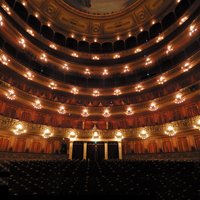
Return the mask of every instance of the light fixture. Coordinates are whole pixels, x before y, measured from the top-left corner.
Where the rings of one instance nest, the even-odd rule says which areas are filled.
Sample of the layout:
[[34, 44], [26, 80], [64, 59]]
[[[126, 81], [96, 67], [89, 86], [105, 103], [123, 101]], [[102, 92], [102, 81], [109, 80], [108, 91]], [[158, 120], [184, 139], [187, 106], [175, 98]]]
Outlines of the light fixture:
[[124, 66], [123, 72], [125, 73], [130, 71], [130, 70], [129, 66], [125, 65], [127, 66]]
[[121, 90], [119, 89], [115, 89], [114, 91], [114, 95], [118, 96], [121, 95]]
[[150, 136], [149, 135], [145, 129], [141, 130], [138, 136], [142, 139], [146, 139]]
[[22, 1], [22, 5], [25, 6], [26, 6], [26, 1]]
[[120, 142], [123, 138], [123, 135], [121, 131], [117, 131], [115, 135], [115, 139], [119, 140]]
[[68, 64], [64, 63], [66, 64], [62, 65], [62, 69], [68, 71], [69, 69]]
[[185, 98], [183, 98], [181, 93], [177, 93], [179, 94], [176, 94], [174, 102], [177, 104], [179, 104], [185, 101]]
[[19, 43], [24, 49], [26, 46], [24, 38], [20, 38], [19, 41]]
[[51, 27], [51, 22], [47, 22], [47, 26], [50, 27]]
[[189, 29], [189, 36], [192, 36], [194, 32], [198, 31], [197, 30], [197, 29], [196, 25], [191, 25]]
[[88, 117], [89, 115], [88, 109], [84, 108], [82, 111], [81, 115], [84, 117]]
[[200, 119], [198, 119], [194, 125], [193, 127], [196, 129], [198, 129], [200, 132]]
[[76, 135], [75, 131], [70, 131], [69, 136], [70, 141], [75, 141], [77, 138], [77, 133]]
[[117, 36], [117, 40], [120, 40], [120, 36]]
[[184, 17], [182, 17], [179, 22], [179, 25], [181, 25], [189, 18], [186, 16]]
[[26, 133], [26, 131], [21, 123], [17, 124], [13, 130], [13, 133], [16, 135], [20, 135], [24, 133]]
[[86, 41], [86, 37], [83, 37], [82, 40], [85, 41]]
[[1, 54], [0, 57], [0, 61], [2, 64], [7, 66], [10, 61], [10, 59], [8, 59], [8, 58], [5, 54]]
[[32, 104], [35, 109], [41, 109], [42, 107], [40, 100], [36, 99], [38, 100], [34, 100], [36, 101]]
[[102, 75], [105, 76], [109, 75], [109, 73], [107, 69], [104, 69]]
[[158, 43], [164, 39], [164, 36], [158, 36], [156, 40], [156, 43]]
[[188, 71], [192, 68], [189, 62], [186, 62], [181, 68], [183, 72], [187, 72]]
[[144, 30], [141, 26], [140, 31], [140, 32], [144, 32], [142, 31]]
[[99, 90], [93, 90], [92, 96], [96, 97], [100, 96], [100, 94]]
[[134, 53], [138, 53], [142, 51], [142, 49], [138, 48], [134, 51]]
[[51, 48], [55, 50], [57, 50], [57, 48], [55, 44], [52, 43], [48, 46]]
[[75, 95], [79, 93], [79, 90], [75, 87], [74, 86], [71, 90], [71, 93], [75, 94]]
[[35, 13], [35, 17], [38, 18], [39, 16], [39, 14], [37, 13]]
[[6, 97], [10, 100], [15, 100], [16, 99], [16, 95], [14, 90], [13, 89], [9, 89], [7, 93], [6, 92]]
[[152, 20], [151, 24], [153, 25], [157, 22], [155, 20]]
[[104, 109], [103, 114], [104, 117], [110, 117], [111, 115], [109, 109], [105, 108], [107, 109]]
[[157, 81], [157, 83], [161, 85], [165, 83], [166, 81], [165, 77], [163, 76], [161, 76]]
[[57, 84], [54, 82], [50, 82], [48, 86], [50, 87], [48, 88], [51, 88], [53, 90], [57, 88]]
[[44, 130], [43, 134], [42, 135], [44, 139], [45, 137], [45, 139], [53, 136], [53, 134], [48, 128]]
[[131, 37], [132, 35], [132, 33], [128, 33], [128, 37]]
[[35, 35], [33, 31], [34, 30], [28, 29], [26, 29], [26, 30], [30, 35], [34, 37]]
[[152, 61], [150, 57], [147, 57], [145, 61], [145, 64], [146, 66], [152, 64]]
[[149, 107], [149, 110], [151, 111], [155, 111], [159, 108], [158, 107], [155, 102], [152, 102]]
[[165, 131], [164, 133], [169, 136], [174, 136], [176, 133], [176, 131], [175, 131], [173, 126], [169, 125]]
[[79, 57], [77, 53], [74, 52], [70, 55], [74, 57]]
[[76, 37], [75, 36], [72, 32], [71, 37], [72, 38]]
[[94, 42], [97, 42], [97, 38], [96, 39], [95, 37]]
[[126, 115], [133, 115], [134, 113], [133, 109], [131, 108], [133, 107], [127, 107], [126, 111], [125, 112]]
[[66, 114], [66, 110], [64, 106], [62, 105], [61, 105], [58, 110], [58, 113], [63, 115]]
[[87, 67], [84, 72], [84, 74], [89, 75], [92, 73], [90, 71]]
[[172, 45], [168, 45], [167, 47], [166, 54], [169, 54], [172, 50], [173, 52], [173, 48]]
[[144, 89], [142, 85], [138, 84], [140, 85], [138, 85], [135, 87], [135, 91], [138, 92], [142, 91]]
[[10, 10], [8, 6], [4, 4], [2, 4], [2, 8], [9, 14], [7, 15], [11, 15], [11, 14]]
[[45, 53], [42, 53], [40, 57], [40, 61], [41, 60], [45, 62], [47, 62], [47, 57]]
[[27, 71], [24, 75], [28, 80], [33, 80], [34, 76], [31, 71]]
[[98, 60], [101, 59], [97, 56], [93, 56], [92, 59], [94, 60]]
[[0, 15], [0, 26], [3, 26], [3, 18], [1, 14]]
[[119, 54], [115, 54], [113, 57], [113, 59], [117, 59], [121, 57], [120, 56]]

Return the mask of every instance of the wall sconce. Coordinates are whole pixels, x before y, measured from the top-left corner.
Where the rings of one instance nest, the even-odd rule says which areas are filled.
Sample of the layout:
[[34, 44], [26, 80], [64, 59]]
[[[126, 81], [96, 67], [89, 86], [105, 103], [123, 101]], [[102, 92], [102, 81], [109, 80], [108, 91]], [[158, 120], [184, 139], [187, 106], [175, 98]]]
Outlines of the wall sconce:
[[26, 133], [26, 131], [23, 127], [23, 125], [19, 123], [20, 124], [17, 124], [13, 130], [13, 133], [16, 135], [20, 135], [24, 133]]
[[174, 136], [176, 133], [176, 131], [175, 131], [173, 126], [169, 125], [165, 131], [164, 133], [169, 136]]
[[143, 129], [143, 131], [142, 129], [138, 136], [142, 139], [146, 139], [150, 136], [149, 135], [146, 130]]
[[45, 137], [45, 139], [53, 136], [53, 132], [52, 134], [51, 132], [48, 128], [44, 130], [44, 131], [42, 135], [44, 139]]

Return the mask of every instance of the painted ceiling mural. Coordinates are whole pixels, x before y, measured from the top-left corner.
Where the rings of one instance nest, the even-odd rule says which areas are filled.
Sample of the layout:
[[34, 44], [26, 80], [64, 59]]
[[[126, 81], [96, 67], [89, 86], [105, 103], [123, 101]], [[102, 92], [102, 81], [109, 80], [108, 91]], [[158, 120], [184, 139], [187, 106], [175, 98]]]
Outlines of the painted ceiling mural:
[[138, 0], [64, 0], [64, 2], [77, 9], [88, 13], [101, 14], [109, 14], [117, 12], [129, 6], [133, 3], [137, 1]]

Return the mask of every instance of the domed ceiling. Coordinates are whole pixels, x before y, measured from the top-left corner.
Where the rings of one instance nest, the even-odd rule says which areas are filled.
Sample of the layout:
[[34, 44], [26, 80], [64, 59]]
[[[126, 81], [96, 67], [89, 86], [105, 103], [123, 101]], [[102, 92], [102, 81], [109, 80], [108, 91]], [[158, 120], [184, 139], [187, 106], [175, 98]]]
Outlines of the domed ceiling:
[[115, 1], [111, 0], [64, 0], [64, 2], [65, 2], [77, 9], [82, 11], [85, 12], [93, 14], [108, 14], [118, 12], [126, 8], [138, 0], [119, 0]]

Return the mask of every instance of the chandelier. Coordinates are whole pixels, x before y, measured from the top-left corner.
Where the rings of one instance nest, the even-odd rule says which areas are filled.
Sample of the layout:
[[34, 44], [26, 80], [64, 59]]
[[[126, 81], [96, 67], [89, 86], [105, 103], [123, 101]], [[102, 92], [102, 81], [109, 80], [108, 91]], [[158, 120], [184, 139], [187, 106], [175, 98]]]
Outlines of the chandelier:
[[158, 107], [155, 102], [152, 102], [150, 105], [149, 110], [151, 111], [155, 111], [159, 108]]
[[76, 140], [77, 136], [77, 135], [74, 131], [70, 131], [69, 136], [70, 141], [72, 141]]
[[10, 61], [10, 59], [8, 59], [8, 57], [6, 55], [2, 54], [0, 56], [0, 61], [2, 64], [7, 66]]
[[104, 117], [110, 117], [111, 115], [109, 109], [104, 109], [103, 114]]
[[126, 110], [125, 114], [128, 115], [133, 115], [134, 113], [132, 108], [130, 107], [129, 106]]
[[51, 82], [50, 81], [49, 86], [52, 90], [55, 89], [56, 89], [57, 85], [55, 82]]
[[138, 85], [135, 87], [135, 91], [138, 92], [142, 91], [144, 89], [142, 85]]
[[165, 77], [161, 76], [157, 81], [159, 85], [160, 84], [161, 85], [165, 83], [166, 81]]
[[81, 114], [83, 117], [88, 117], [89, 115], [88, 109], [85, 108], [85, 110], [84, 108]]
[[61, 114], [66, 114], [66, 110], [64, 106], [61, 105], [58, 110], [58, 113]]
[[24, 75], [28, 80], [32, 80], [34, 77], [34, 76], [31, 71], [27, 71]]
[[35, 109], [41, 109], [42, 107], [40, 100], [34, 100], [36, 101], [32, 104]]
[[76, 94], [78, 94], [79, 90], [75, 87], [74, 86], [71, 90], [71, 93]]
[[188, 71], [192, 68], [189, 62], [186, 62], [181, 68], [183, 72], [187, 72]]
[[49, 129], [45, 129], [42, 136], [45, 138], [48, 138], [53, 136], [53, 135], [50, 131]]
[[198, 120], [194, 126], [194, 128], [200, 130], [200, 119], [198, 119]]
[[26, 131], [23, 127], [22, 124], [17, 124], [15, 128], [14, 127], [13, 131], [15, 135], [20, 135], [24, 133], [26, 133]]
[[99, 90], [93, 90], [92, 96], [97, 97], [101, 94], [100, 93]]
[[176, 94], [176, 96], [174, 102], [177, 104], [179, 104], [185, 101], [185, 98], [183, 98], [181, 93], [180, 93]]
[[146, 130], [143, 129], [143, 131], [142, 129], [138, 136], [142, 139], [145, 139], [149, 137], [149, 135]]
[[115, 138], [118, 140], [122, 140], [123, 139], [123, 135], [121, 131], [117, 131], [115, 135]]
[[13, 89], [9, 89], [7, 93], [6, 92], [6, 97], [11, 100], [15, 100], [16, 99], [16, 95], [14, 90]]
[[164, 133], [169, 136], [174, 136], [176, 133], [176, 131], [175, 131], [173, 126], [169, 125]]

